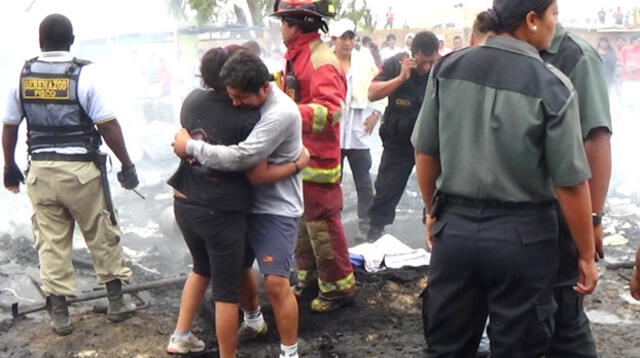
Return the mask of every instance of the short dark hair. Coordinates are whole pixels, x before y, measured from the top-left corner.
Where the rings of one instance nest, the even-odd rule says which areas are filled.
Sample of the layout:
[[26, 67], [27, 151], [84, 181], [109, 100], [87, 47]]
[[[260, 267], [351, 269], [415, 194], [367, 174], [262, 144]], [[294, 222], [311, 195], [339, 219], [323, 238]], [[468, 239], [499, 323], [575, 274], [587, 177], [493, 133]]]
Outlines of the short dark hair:
[[427, 31], [422, 31], [417, 34], [414, 39], [412, 43], [411, 48], [412, 55], [419, 53], [421, 53], [426, 56], [433, 56], [438, 51], [439, 47], [439, 42], [437, 36], [433, 32]]
[[232, 54], [245, 49], [244, 47], [237, 45], [230, 45], [224, 48], [220, 47], [208, 50], [203, 56], [201, 60], [200, 70], [203, 82], [208, 87], [220, 92], [225, 92], [225, 86], [220, 78], [220, 73], [223, 66]]
[[238, 52], [231, 56], [222, 68], [220, 72], [220, 77], [224, 85], [238, 89], [244, 92], [258, 93], [262, 86], [269, 81], [271, 77], [267, 68], [260, 58], [250, 51], [245, 50]]
[[39, 35], [41, 43], [41, 47], [45, 50], [51, 51], [56, 50], [69, 50], [74, 41], [73, 27], [70, 21], [66, 16], [59, 14], [51, 14], [44, 18], [40, 24], [39, 29]]
[[397, 39], [395, 35], [393, 34], [388, 34], [386, 38], [386, 41], [390, 41], [391, 40], [396, 41]]
[[369, 36], [364, 36], [361, 41], [362, 45], [367, 46], [373, 41], [371, 37]]
[[462, 37], [458, 35], [457, 35], [453, 37], [453, 40], [462, 40]]

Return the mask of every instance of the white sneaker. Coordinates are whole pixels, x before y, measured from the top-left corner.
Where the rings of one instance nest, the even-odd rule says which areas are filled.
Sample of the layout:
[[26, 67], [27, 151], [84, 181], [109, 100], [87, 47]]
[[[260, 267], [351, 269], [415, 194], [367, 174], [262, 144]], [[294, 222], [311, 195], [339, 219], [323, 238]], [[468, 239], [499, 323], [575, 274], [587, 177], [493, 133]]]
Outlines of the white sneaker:
[[171, 336], [170, 341], [166, 349], [167, 353], [172, 354], [184, 354], [192, 352], [202, 352], [205, 348], [205, 343], [197, 338], [193, 333], [190, 333], [188, 337], [184, 338], [174, 335]]
[[281, 352], [279, 356], [279, 358], [299, 358], [299, 356], [296, 352], [294, 355], [286, 355], [286, 353], [282, 351]]

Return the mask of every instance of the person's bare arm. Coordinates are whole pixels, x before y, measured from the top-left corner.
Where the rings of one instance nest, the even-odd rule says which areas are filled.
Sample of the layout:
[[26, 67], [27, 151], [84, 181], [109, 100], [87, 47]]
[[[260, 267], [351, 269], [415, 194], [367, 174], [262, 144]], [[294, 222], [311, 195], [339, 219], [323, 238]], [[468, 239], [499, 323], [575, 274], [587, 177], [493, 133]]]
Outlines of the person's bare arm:
[[[611, 175], [611, 132], [606, 128], [598, 128], [591, 131], [584, 144], [587, 157], [592, 175], [589, 184], [593, 213], [599, 214], [603, 214], [607, 194]], [[594, 227], [595, 246], [597, 255], [596, 258], [604, 258], [603, 237], [603, 226], [599, 225]]]
[[[436, 181], [441, 172], [439, 157], [435, 157], [416, 151], [415, 153], [416, 171], [416, 176], [421, 192], [426, 213], [430, 212], [432, 200], [436, 189]], [[427, 245], [431, 250], [432, 247], [432, 238], [430, 234], [431, 227], [435, 222], [435, 218], [428, 216], [426, 218], [425, 237]]]
[[598, 274], [595, 262], [595, 248], [592, 221], [591, 216], [592, 209], [588, 181], [581, 182], [583, 183], [568, 187], [556, 187], [556, 193], [564, 216], [576, 245], [579, 253], [578, 264], [580, 272], [580, 276], [579, 280], [574, 288], [575, 291], [583, 295], [590, 294], [594, 291], [597, 284]]
[[367, 135], [371, 135], [380, 118], [380, 114], [376, 111], [375, 110], [364, 120], [363, 127], [364, 131]]
[[407, 56], [402, 59], [401, 73], [393, 79], [386, 81], [372, 81], [368, 91], [368, 97], [369, 101], [377, 101], [387, 97], [397, 90], [400, 86], [408, 80], [411, 74], [412, 69], [418, 68], [415, 60]]
[[[4, 158], [4, 169], [16, 166], [15, 159], [15, 151], [17, 143], [19, 126], [17, 125], [4, 124], [2, 134], [2, 143]], [[9, 186], [5, 188], [12, 192], [17, 193], [20, 191], [19, 184], [16, 186]]]
[[421, 191], [424, 206], [429, 210], [431, 209], [431, 205], [436, 188], [436, 181], [440, 173], [440, 163], [439, 158], [416, 151], [415, 153], [416, 171], [416, 175], [419, 187]]
[[304, 146], [300, 156], [295, 161], [278, 164], [269, 163], [266, 159], [261, 161], [253, 168], [246, 173], [252, 185], [255, 185], [269, 183], [273, 183], [296, 174], [308, 165], [310, 157], [308, 150]]
[[131, 167], [133, 164], [128, 154], [120, 125], [116, 119], [103, 123], [97, 125], [99, 131], [105, 142], [119, 160], [123, 168]]
[[639, 247], [636, 254], [635, 264], [635, 268], [633, 272], [632, 277], [630, 284], [630, 288], [631, 294], [635, 299], [640, 301], [640, 247]]

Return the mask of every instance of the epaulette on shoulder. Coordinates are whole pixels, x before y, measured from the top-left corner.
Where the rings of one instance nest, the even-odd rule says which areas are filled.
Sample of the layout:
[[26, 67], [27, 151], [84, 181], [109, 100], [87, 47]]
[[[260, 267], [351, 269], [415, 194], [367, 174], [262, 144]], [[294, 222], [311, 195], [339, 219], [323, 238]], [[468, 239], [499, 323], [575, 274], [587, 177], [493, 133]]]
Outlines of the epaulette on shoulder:
[[77, 58], [74, 57], [73, 62], [80, 67], [85, 66], [93, 63], [91, 61]]
[[331, 51], [323, 42], [319, 40], [313, 42], [308, 46], [310, 46], [311, 54], [310, 59], [314, 69], [318, 68], [325, 65], [331, 65], [337, 69], [335, 70], [341, 71], [341, 68], [337, 58]]

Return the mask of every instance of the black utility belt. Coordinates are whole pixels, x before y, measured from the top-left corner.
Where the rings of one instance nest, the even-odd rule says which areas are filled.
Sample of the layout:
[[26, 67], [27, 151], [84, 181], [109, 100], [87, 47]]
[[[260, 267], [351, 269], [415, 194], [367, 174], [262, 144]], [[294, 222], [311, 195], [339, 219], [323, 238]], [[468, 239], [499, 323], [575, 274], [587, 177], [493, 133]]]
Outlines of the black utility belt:
[[513, 210], [534, 209], [542, 209], [551, 208], [555, 205], [556, 201], [554, 200], [539, 202], [511, 202], [487, 199], [477, 199], [439, 192], [437, 195], [443, 199], [444, 203], [449, 205], [466, 207], [471, 208], [482, 208], [505, 209]]
[[45, 152], [43, 153], [34, 153], [30, 155], [31, 161], [58, 161], [81, 162], [93, 162], [96, 158], [95, 154], [64, 154], [49, 152]]

